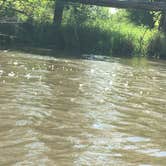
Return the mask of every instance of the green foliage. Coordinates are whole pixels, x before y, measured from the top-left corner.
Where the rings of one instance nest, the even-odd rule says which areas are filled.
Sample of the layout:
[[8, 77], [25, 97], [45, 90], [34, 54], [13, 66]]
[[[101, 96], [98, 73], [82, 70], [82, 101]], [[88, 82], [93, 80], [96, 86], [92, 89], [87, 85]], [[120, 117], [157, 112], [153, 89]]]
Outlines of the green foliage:
[[38, 0], [1, 0], [2, 1], [3, 1], [0, 6], [0, 17], [2, 18], [6, 17], [10, 18], [17, 17], [15, 18], [19, 21], [22, 21], [31, 20], [39, 22], [50, 22], [52, 18], [52, 11], [54, 2], [53, 1], [41, 0], [40, 1]]
[[72, 48], [76, 49], [80, 49], [81, 52], [88, 53], [104, 54], [123, 55], [145, 55], [147, 50], [148, 43], [155, 30], [152, 30], [147, 27], [141, 26], [137, 26], [129, 21], [125, 16], [128, 14], [123, 10], [119, 10], [121, 11], [114, 15], [106, 15], [108, 16], [104, 18], [106, 19], [100, 19], [102, 18], [96, 16], [95, 19], [88, 19], [82, 23], [77, 23], [65, 22], [65, 24], [63, 24], [65, 31], [64, 40], [65, 38], [65, 48], [72, 49]]
[[73, 51], [77, 53], [84, 53], [101, 54], [127, 56], [138, 55], [140, 56], [148, 54], [150, 56], [157, 56], [164, 57], [164, 48], [165, 36], [161, 35], [157, 36], [159, 32], [156, 30], [160, 23], [161, 12], [142, 12], [133, 10], [129, 12], [125, 10], [120, 10], [115, 14], [110, 14], [108, 8], [104, 8], [84, 5], [73, 5], [69, 4], [65, 5], [62, 26], [59, 28], [52, 24], [54, 15], [55, 1], [39, 0], [6, 0], [4, 4], [0, 6], [0, 17], [4, 18], [5, 15], [10, 18], [15, 18], [16, 20], [21, 22], [21, 24], [7, 25], [0, 25], [0, 33], [2, 33], [15, 36], [14, 41], [16, 44], [31, 45], [36, 45], [42, 47], [49, 47], [69, 51]]
[[165, 34], [161, 33], [155, 33], [151, 39], [148, 45], [147, 52], [148, 56], [159, 58], [166, 58], [166, 39]]
[[108, 17], [108, 9], [94, 6], [80, 5], [76, 5], [78, 6], [67, 6], [66, 10], [64, 12], [63, 24], [73, 25], [74, 24], [78, 26], [79, 25], [85, 25], [87, 23], [93, 24], [93, 23], [97, 18], [100, 19], [107, 19]]
[[154, 12], [152, 12], [144, 10], [138, 10], [132, 9], [134, 10], [127, 10], [128, 15], [127, 16], [129, 20], [130, 20], [137, 25], [141, 26], [140, 25], [148, 26], [149, 28], [153, 28], [155, 23], [154, 16]]

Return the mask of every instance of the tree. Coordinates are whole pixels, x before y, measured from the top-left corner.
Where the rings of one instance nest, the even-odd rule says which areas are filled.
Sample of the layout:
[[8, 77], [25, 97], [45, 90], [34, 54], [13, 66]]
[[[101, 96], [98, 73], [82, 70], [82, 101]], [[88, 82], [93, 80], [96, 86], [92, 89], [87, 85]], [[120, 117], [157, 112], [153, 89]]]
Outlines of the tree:
[[137, 25], [143, 25], [147, 26], [151, 28], [153, 28], [155, 23], [154, 18], [154, 13], [150, 11], [145, 10], [141, 10], [131, 9], [126, 11], [128, 12], [128, 18], [134, 23]]
[[57, 0], [55, 1], [55, 5], [54, 14], [53, 23], [58, 26], [60, 25], [62, 21], [63, 13], [65, 2], [62, 0]]

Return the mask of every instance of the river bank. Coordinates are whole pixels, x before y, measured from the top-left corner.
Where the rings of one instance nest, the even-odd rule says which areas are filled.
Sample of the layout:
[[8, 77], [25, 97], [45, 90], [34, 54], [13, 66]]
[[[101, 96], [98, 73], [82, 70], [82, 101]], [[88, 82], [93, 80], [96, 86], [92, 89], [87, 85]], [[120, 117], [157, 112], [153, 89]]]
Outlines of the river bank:
[[13, 48], [23, 49], [28, 47], [35, 48], [51, 49], [56, 52], [60, 52], [70, 54], [74, 54], [79, 56], [83, 54], [93, 54], [109, 56], [117, 56], [121, 57], [125, 56], [129, 57], [136, 56], [142, 56], [160, 58], [162, 59], [166, 58], [166, 49], [165, 45], [166, 41], [165, 34], [157, 29], [156, 27], [152, 27], [146, 26], [142, 24], [138, 25], [131, 21], [126, 13], [127, 12], [122, 11], [114, 15], [106, 16], [105, 15], [101, 17], [93, 19], [86, 19], [82, 21], [78, 18], [68, 18], [69, 16], [63, 21], [61, 26], [56, 26], [49, 22], [44, 23], [36, 22], [30, 22], [26, 21], [22, 23], [16, 24], [0, 24], [0, 30], [2, 34], [0, 37], [0, 49]]

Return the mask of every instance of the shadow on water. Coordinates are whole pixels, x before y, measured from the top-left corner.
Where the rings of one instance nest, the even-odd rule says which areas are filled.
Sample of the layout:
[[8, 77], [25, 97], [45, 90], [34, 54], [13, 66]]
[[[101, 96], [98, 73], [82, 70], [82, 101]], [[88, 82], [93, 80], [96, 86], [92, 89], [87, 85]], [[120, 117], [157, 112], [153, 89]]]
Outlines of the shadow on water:
[[41, 56], [51, 57], [58, 58], [77, 59], [82, 59], [101, 61], [106, 61], [110, 59], [110, 56], [101, 55], [89, 54], [82, 54], [75, 52], [73, 52], [61, 51], [50, 48], [33, 47], [28, 47], [20, 46], [18, 47], [17, 47], [5, 50], [2, 50], [3, 53], [3, 51], [6, 52], [11, 51], [23, 53], [27, 54], [31, 54]]
[[[10, 49], [3, 52], [7, 52], [10, 51], [28, 54], [32, 54], [37, 56], [38, 54], [38, 56], [51, 57], [62, 59], [80, 59], [80, 60], [82, 59], [96, 61], [111, 61], [111, 57], [109, 56], [102, 55], [88, 54], [81, 54], [76, 52], [72, 52], [60, 51], [54, 49], [48, 48], [32, 47], [22, 47], [18, 46], [20, 47]], [[113, 58], [119, 59], [117, 55], [116, 57]]]

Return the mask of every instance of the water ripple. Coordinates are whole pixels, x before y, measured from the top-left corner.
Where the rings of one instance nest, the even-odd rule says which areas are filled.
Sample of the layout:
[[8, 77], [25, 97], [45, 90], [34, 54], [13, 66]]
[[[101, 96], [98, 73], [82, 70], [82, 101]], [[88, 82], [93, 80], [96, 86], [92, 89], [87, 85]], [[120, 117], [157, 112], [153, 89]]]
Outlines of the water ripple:
[[142, 166], [155, 165], [166, 165], [166, 109], [166, 65], [165, 61], [152, 61], [144, 59], [118, 59], [114, 58], [110, 59], [106, 58], [105, 61], [101, 61], [102, 57], [94, 60], [58, 59], [14, 52], [0, 53], [0, 157], [0, 161], [1, 165], [13, 165], [15, 166], [28, 165], [106, 165], [133, 166], [138, 165]]

